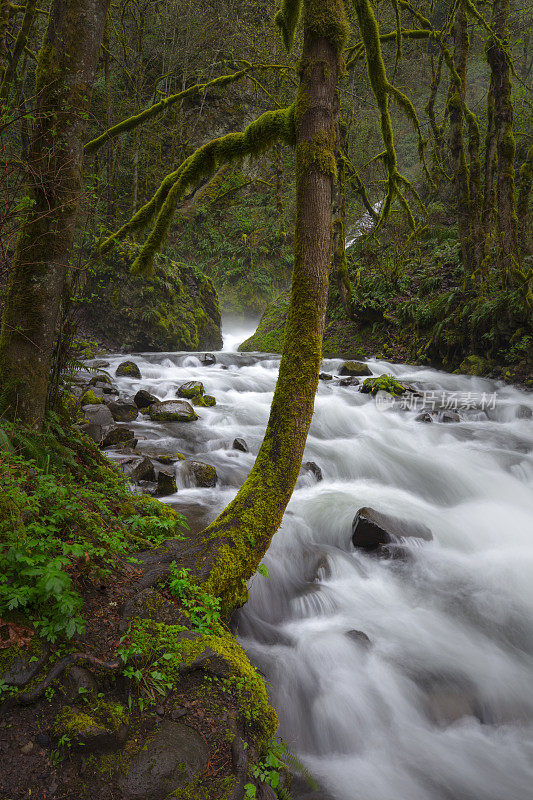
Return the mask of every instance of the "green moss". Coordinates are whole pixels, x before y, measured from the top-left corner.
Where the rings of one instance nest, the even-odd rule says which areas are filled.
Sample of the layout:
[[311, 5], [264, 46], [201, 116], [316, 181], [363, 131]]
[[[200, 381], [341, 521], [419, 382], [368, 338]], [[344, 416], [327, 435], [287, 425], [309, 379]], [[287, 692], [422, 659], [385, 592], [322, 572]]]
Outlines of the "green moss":
[[399, 396], [403, 394], [407, 391], [407, 387], [402, 384], [391, 375], [384, 374], [375, 378], [366, 378], [363, 383], [361, 389], [361, 393], [368, 393], [374, 395], [380, 391], [384, 391], [394, 396]]
[[209, 395], [205, 395], [202, 397], [197, 397], [192, 401], [194, 406], [203, 407], [212, 407], [216, 405], [216, 400], [214, 396]]
[[103, 399], [97, 396], [92, 389], [89, 389], [81, 396], [80, 401], [80, 406], [89, 405], [95, 405], [104, 403]]
[[59, 737], [66, 735], [73, 739], [82, 738], [98, 729], [102, 729], [110, 733], [117, 733], [123, 725], [128, 724], [129, 718], [127, 713], [123, 706], [118, 703], [92, 695], [85, 696], [86, 704], [83, 708], [64, 706], [54, 721], [54, 733]]

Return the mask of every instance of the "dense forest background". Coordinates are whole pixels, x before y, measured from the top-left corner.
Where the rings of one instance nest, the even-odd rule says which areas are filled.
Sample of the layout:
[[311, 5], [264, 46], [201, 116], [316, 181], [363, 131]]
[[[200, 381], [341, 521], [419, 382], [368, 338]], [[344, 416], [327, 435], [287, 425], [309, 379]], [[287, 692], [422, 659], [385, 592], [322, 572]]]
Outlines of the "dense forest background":
[[[387, 183], [380, 115], [357, 34], [353, 33], [340, 92], [340, 113], [343, 208], [337, 208], [338, 230], [351, 244], [346, 252], [347, 275], [331, 285], [325, 354], [376, 354], [477, 371], [527, 379], [531, 347], [531, 251], [530, 208], [532, 104], [531, 7], [511, 3], [508, 16], [512, 153], [514, 206], [515, 231], [497, 232], [495, 203], [500, 201], [495, 161], [494, 103], [489, 55], [491, 8], [482, 4], [465, 20], [466, 48], [463, 56], [454, 51], [454, 16], [446, 3], [400, 4], [407, 32], [396, 47], [394, 7], [380, 2], [375, 8], [380, 30], [388, 33], [382, 45], [387, 75], [412, 102], [417, 122], [394, 96], [390, 105], [399, 172], [410, 182], [421, 202], [412, 196], [410, 221], [396, 198], [386, 225], [355, 240], [361, 215], [383, 202]], [[71, 271], [71, 299], [62, 310], [87, 337], [117, 348], [172, 349], [215, 346], [214, 333], [198, 339], [195, 311], [181, 309], [168, 274], [181, 281], [174, 261], [213, 281], [223, 310], [234, 315], [258, 317], [272, 301], [259, 336], [246, 347], [280, 351], [292, 264], [294, 217], [294, 153], [278, 143], [261, 156], [224, 165], [181, 200], [153, 284], [127, 278], [128, 266], [144, 233], [138, 232], [102, 260], [95, 257], [98, 243], [150, 200], [165, 175], [208, 139], [244, 128], [262, 112], [286, 106], [298, 79], [298, 47], [288, 55], [272, 24], [277, 2], [235, 2], [188, 4], [124, 2], [110, 8], [87, 123], [86, 140], [197, 84], [206, 87], [189, 93], [140, 126], [128, 127], [86, 154], [83, 192]], [[24, 198], [25, 163], [36, 113], [35, 60], [47, 18], [40, 8], [19, 58], [3, 126], [3, 169], [2, 262], [0, 278], [4, 283], [27, 202]], [[465, 215], [483, 220], [483, 253], [469, 263]], [[464, 72], [464, 108], [453, 116], [453, 63]], [[22, 9], [11, 8], [4, 46], [9, 47], [21, 25]], [[218, 87], [213, 79], [245, 70], [238, 79]], [[506, 254], [502, 241], [519, 238], [519, 252]], [[444, 31], [441, 45], [427, 30]], [[207, 317], [218, 320], [207, 298]], [[479, 210], [468, 206], [478, 191]], [[475, 145], [469, 113], [478, 127]]]

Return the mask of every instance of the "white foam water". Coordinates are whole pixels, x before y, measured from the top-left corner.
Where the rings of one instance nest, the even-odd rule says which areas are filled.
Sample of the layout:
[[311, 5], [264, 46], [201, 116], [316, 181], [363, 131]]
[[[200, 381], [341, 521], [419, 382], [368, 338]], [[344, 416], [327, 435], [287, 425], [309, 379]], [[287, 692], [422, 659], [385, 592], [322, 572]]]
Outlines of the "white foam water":
[[[374, 399], [338, 382], [320, 383], [304, 460], [316, 461], [324, 480], [303, 472], [280, 527], [264, 560], [270, 576], [256, 575], [250, 582], [250, 601], [238, 614], [237, 631], [243, 645], [267, 679], [283, 737], [335, 800], [526, 800], [533, 796], [533, 394], [491, 381], [374, 360], [368, 361], [374, 375], [388, 372], [424, 391], [479, 398], [452, 423], [416, 421], [420, 409], [379, 409]], [[194, 424], [154, 423], [142, 417], [135, 424], [141, 450], [180, 451], [215, 465], [220, 479], [216, 489], [181, 488], [167, 502], [186, 511], [195, 508], [206, 523], [224, 507], [245, 479], [261, 443], [277, 375], [277, 357], [234, 352], [241, 331], [225, 333], [226, 352], [217, 354], [217, 364], [206, 368], [194, 354], [141, 354], [135, 357], [143, 380], [118, 379], [120, 391], [131, 394], [143, 387], [163, 400], [175, 397], [177, 385], [198, 378], [218, 401], [216, 407], [199, 410], [200, 420]], [[353, 548], [350, 528], [356, 511], [364, 506], [431, 528], [432, 542], [408, 541], [408, 557], [386, 560]], [[246, 439], [250, 453], [231, 449], [236, 436]], [[335, 375], [341, 362], [325, 361], [323, 369]], [[110, 373], [123, 357], [113, 356]]]

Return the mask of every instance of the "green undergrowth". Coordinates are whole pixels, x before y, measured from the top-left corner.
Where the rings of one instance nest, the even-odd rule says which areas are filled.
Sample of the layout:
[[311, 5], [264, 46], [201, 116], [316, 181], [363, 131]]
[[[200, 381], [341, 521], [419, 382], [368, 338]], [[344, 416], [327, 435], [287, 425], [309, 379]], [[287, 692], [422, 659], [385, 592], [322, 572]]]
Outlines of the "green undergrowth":
[[133, 493], [124, 480], [90, 440], [75, 428], [63, 425], [58, 416], [50, 415], [42, 433], [31, 432], [2, 421], [0, 427], [0, 619], [20, 619], [32, 623], [40, 635], [52, 642], [81, 633], [85, 626], [81, 588], [86, 582], [93, 583], [117, 568], [116, 555], [129, 556], [180, 535], [185, 519], [155, 500]]
[[[349, 316], [341, 302], [332, 276], [323, 345], [323, 357], [359, 358], [372, 356], [388, 360], [425, 364], [455, 371], [532, 383], [533, 359], [533, 313], [527, 309], [520, 286], [511, 286], [505, 276], [494, 270], [482, 277], [464, 278], [456, 226], [434, 222], [411, 238], [400, 228], [383, 230], [378, 240], [370, 235], [359, 239], [346, 253], [351, 282], [353, 311]], [[283, 293], [266, 309], [255, 334], [241, 345], [241, 351], [281, 352], [289, 300], [287, 293]], [[428, 207], [435, 218], [441, 206], [435, 203]]]

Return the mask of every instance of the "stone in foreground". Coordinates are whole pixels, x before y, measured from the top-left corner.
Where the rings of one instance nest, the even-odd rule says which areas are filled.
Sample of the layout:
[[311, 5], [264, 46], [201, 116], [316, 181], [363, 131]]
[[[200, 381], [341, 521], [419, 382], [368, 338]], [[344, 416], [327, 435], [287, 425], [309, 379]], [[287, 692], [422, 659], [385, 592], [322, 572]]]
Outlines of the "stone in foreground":
[[199, 419], [191, 405], [184, 400], [170, 400], [153, 403], [148, 410], [148, 414], [153, 421], [164, 422], [191, 422]]
[[370, 552], [376, 551], [385, 545], [402, 542], [404, 538], [413, 537], [430, 541], [433, 537], [429, 528], [422, 523], [408, 522], [386, 514], [381, 513], [369, 507], [365, 507], [358, 510], [352, 524], [352, 542], [354, 547]]
[[177, 393], [178, 397], [189, 399], [197, 398], [205, 394], [205, 390], [202, 382], [198, 381], [189, 381], [179, 386]]

